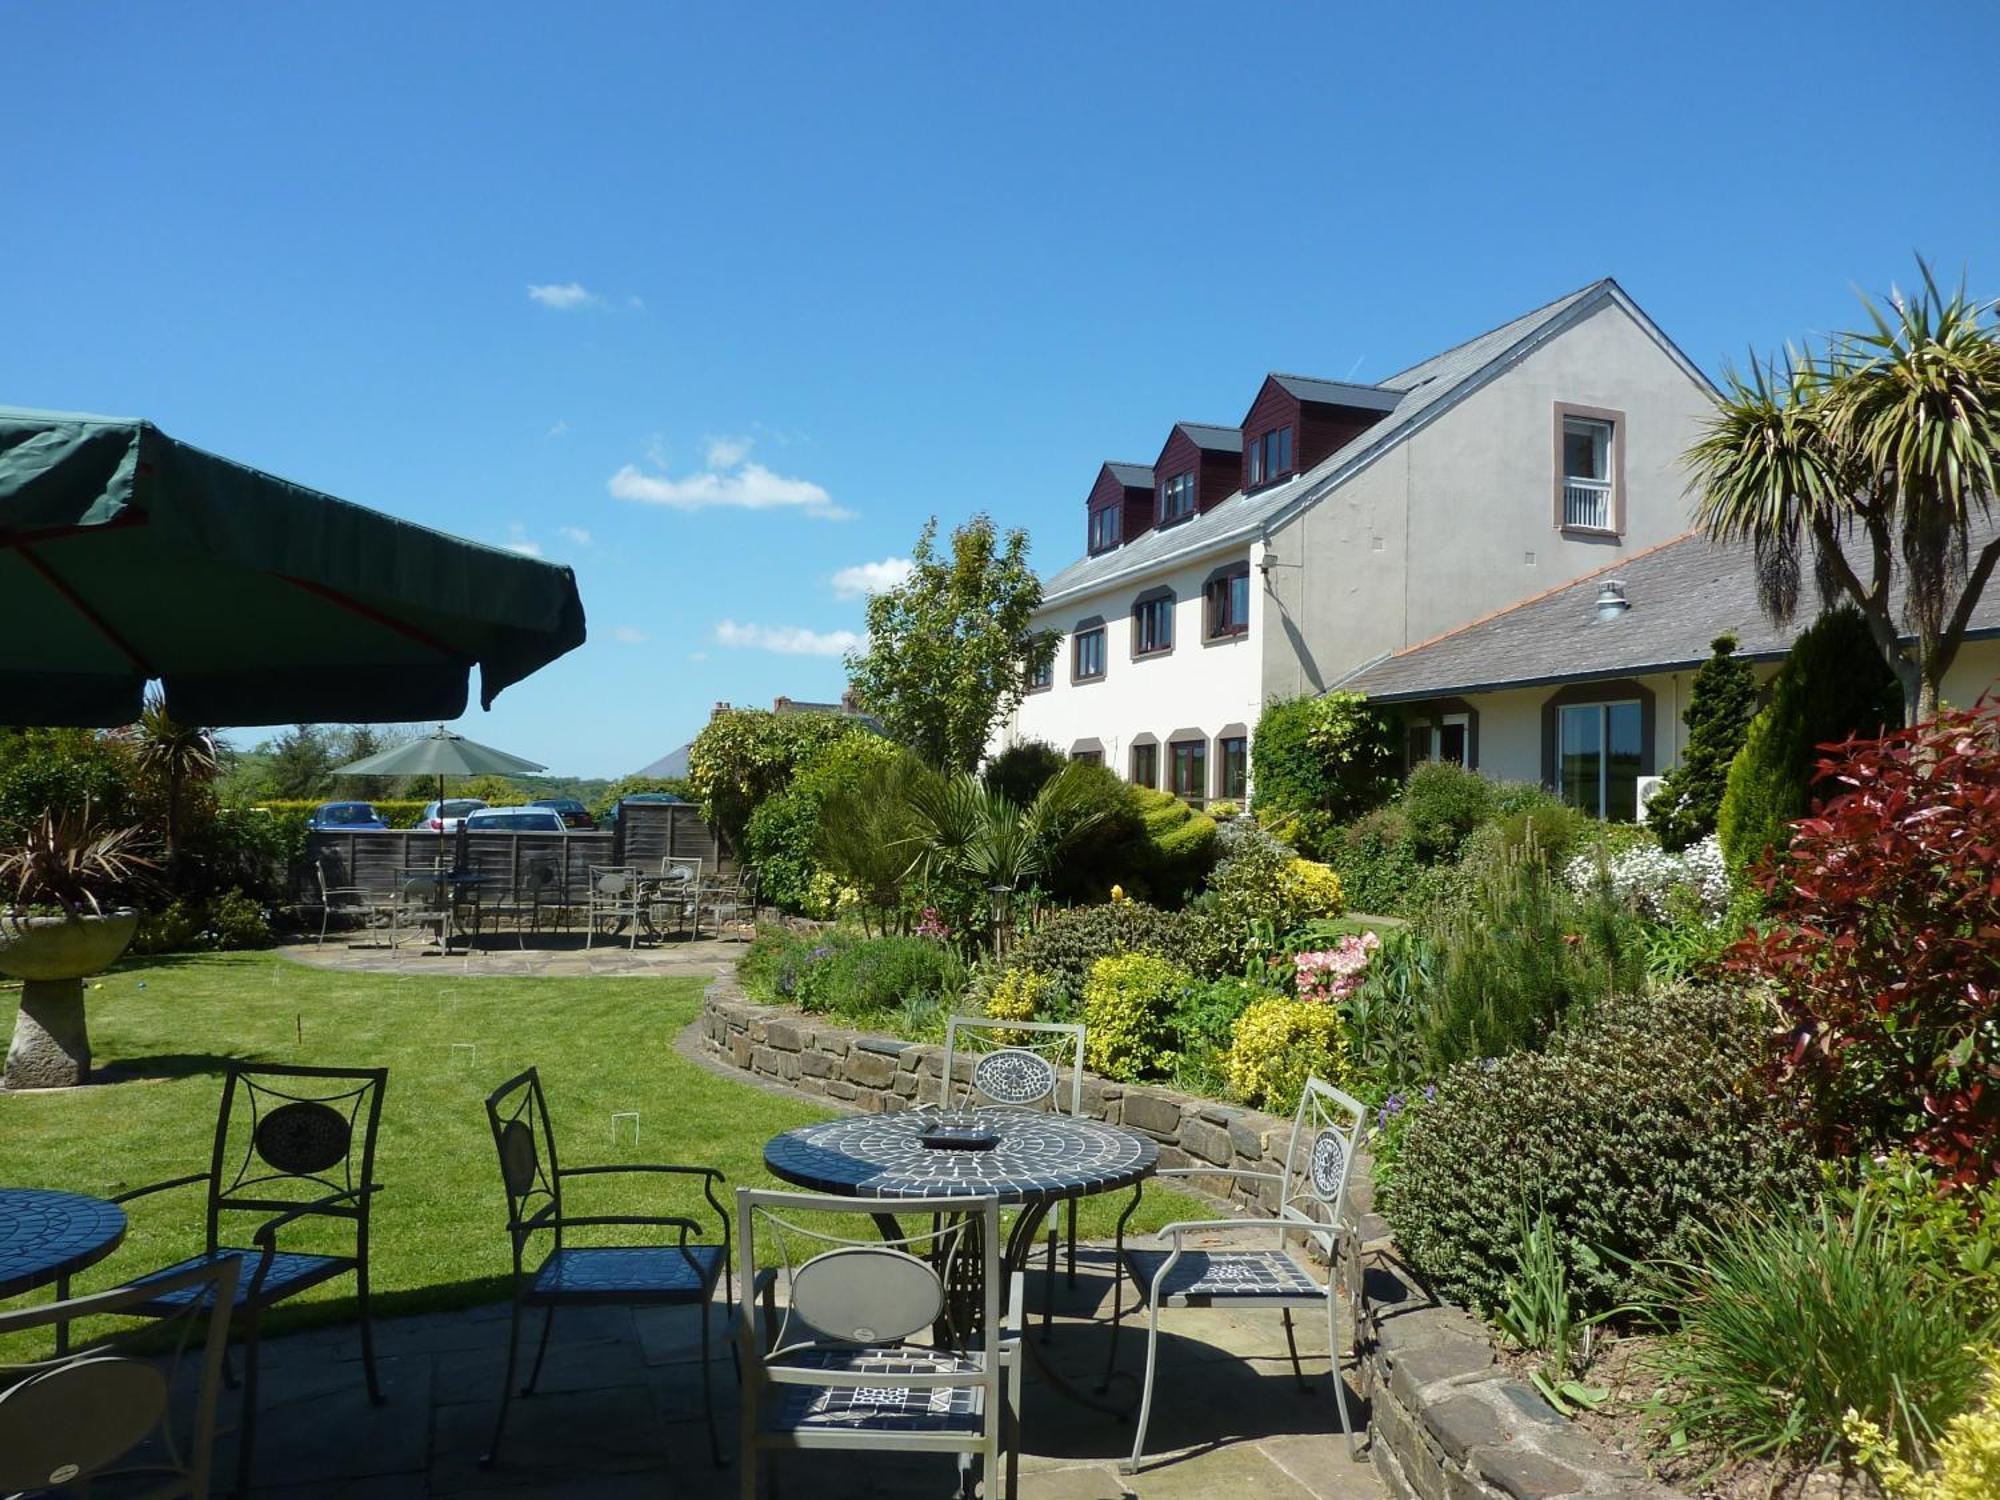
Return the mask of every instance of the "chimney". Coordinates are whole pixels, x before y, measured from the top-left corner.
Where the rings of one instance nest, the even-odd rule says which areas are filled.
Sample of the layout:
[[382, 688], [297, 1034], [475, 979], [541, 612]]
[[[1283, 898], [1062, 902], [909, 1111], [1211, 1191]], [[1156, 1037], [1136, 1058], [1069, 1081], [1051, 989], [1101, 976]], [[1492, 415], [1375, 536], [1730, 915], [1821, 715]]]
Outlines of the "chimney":
[[1596, 614], [1599, 620], [1615, 620], [1631, 608], [1622, 581], [1613, 579], [1604, 582], [1601, 586], [1595, 605]]
[[711, 720], [717, 719], [731, 711], [731, 705], [725, 700], [717, 700], [711, 712]]

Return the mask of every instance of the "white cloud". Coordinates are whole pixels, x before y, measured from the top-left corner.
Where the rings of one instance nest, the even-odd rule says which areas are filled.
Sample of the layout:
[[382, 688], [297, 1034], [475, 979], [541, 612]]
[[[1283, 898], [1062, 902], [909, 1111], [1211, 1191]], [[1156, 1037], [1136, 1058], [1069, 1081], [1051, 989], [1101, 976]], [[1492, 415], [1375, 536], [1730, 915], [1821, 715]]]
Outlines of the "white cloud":
[[545, 438], [550, 440], [559, 439], [567, 436], [570, 430], [569, 425], [565, 420], [559, 419], [546, 430]]
[[[624, 466], [607, 481], [608, 492], [615, 498], [688, 510], [717, 507], [753, 510], [793, 509], [812, 519], [847, 520], [854, 513], [834, 503], [826, 489], [809, 480], [781, 475], [748, 458], [751, 445], [748, 439], [720, 438], [708, 442], [704, 469], [677, 479], [664, 473], [647, 473], [631, 463]], [[650, 448], [655, 467], [664, 468], [657, 442]]]
[[634, 627], [627, 625], [621, 625], [614, 628], [612, 635], [618, 643], [626, 645], [636, 645], [645, 643], [648, 638], [645, 633]]
[[586, 529], [575, 526], [565, 525], [558, 528], [560, 534], [573, 545], [580, 547], [590, 547], [593, 542], [592, 534]]
[[508, 550], [524, 556], [538, 558], [543, 556], [543, 548], [529, 537], [524, 526], [516, 521], [508, 525], [508, 539], [500, 545]]
[[573, 281], [568, 283], [528, 284], [526, 290], [530, 299], [542, 306], [559, 311], [569, 311], [599, 304], [603, 299], [579, 283]]
[[911, 575], [914, 565], [910, 559], [893, 556], [880, 561], [868, 562], [843, 568], [834, 573], [831, 580], [835, 594], [845, 600], [884, 592], [902, 585]]
[[732, 620], [723, 620], [715, 626], [715, 640], [718, 645], [731, 648], [760, 650], [789, 655], [839, 656], [864, 645], [864, 637], [850, 630], [818, 631], [796, 626], [769, 626], [737, 623]]
[[539, 558], [544, 554], [539, 544], [528, 540], [506, 542], [506, 549], [521, 555], [533, 558]]

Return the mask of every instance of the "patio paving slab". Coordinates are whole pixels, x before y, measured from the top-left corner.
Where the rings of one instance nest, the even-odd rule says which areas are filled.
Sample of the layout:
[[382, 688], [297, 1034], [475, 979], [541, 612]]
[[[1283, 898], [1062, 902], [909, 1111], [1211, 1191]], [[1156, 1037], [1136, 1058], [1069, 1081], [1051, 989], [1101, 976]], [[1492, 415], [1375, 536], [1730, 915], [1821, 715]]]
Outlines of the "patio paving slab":
[[274, 949], [280, 956], [305, 965], [344, 972], [382, 974], [423, 981], [489, 977], [655, 978], [670, 977], [712, 978], [732, 971], [747, 945], [739, 938], [671, 938], [629, 949], [622, 943], [597, 942], [586, 950], [581, 934], [529, 934], [524, 949], [512, 933], [486, 936], [471, 954], [424, 952], [421, 940], [409, 937], [397, 948], [375, 945], [351, 934], [329, 936], [324, 945], [309, 940]]

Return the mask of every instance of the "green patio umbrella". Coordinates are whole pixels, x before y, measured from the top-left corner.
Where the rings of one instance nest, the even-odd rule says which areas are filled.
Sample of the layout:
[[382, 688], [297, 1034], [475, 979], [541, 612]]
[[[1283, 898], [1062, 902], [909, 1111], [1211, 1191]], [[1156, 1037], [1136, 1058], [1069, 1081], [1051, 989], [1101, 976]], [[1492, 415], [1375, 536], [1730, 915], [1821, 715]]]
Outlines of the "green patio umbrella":
[[429, 734], [335, 768], [332, 774], [360, 776], [402, 776], [435, 775], [438, 779], [438, 801], [444, 801], [444, 777], [488, 774], [509, 775], [533, 775], [547, 770], [545, 766], [479, 743], [440, 726]]
[[305, 488], [179, 442], [144, 421], [0, 408], [0, 724], [114, 726], [136, 720], [147, 680], [162, 681], [168, 714], [181, 722], [211, 725], [456, 719], [466, 708], [470, 667], [480, 667], [480, 704], [585, 641], [585, 615], [571, 570], [444, 534]]

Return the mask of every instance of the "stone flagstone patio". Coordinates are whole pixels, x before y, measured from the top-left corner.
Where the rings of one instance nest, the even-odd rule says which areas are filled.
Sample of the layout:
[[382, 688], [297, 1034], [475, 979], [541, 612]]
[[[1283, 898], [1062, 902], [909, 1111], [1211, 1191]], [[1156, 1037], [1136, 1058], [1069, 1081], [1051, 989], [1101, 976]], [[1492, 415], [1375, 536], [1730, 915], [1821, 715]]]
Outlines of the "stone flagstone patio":
[[[408, 1497], [506, 1495], [529, 1500], [617, 1500], [642, 1496], [716, 1500], [739, 1495], [741, 1473], [712, 1467], [702, 1424], [697, 1322], [693, 1309], [577, 1309], [559, 1316], [538, 1395], [514, 1403], [501, 1463], [489, 1472], [477, 1464], [489, 1436], [505, 1353], [507, 1308], [495, 1304], [464, 1312], [382, 1321], [376, 1329], [387, 1405], [369, 1406], [360, 1373], [358, 1332], [350, 1323], [265, 1343], [256, 1496], [277, 1500], [404, 1500]], [[1323, 1327], [1304, 1319], [1300, 1337], [1311, 1391], [1301, 1393], [1293, 1379], [1276, 1313], [1174, 1312], [1164, 1319], [1151, 1442], [1159, 1454], [1138, 1476], [1118, 1472], [1132, 1440], [1132, 1423], [1073, 1406], [1027, 1367], [1021, 1489], [1024, 1500], [1109, 1500], [1122, 1495], [1270, 1500], [1376, 1500], [1387, 1492], [1369, 1462], [1348, 1459], [1326, 1377]], [[819, 1500], [950, 1496], [957, 1476], [949, 1456], [816, 1453], [780, 1457], [775, 1494]], [[1057, 1367], [1088, 1389], [1102, 1370], [1109, 1324], [1059, 1320], [1046, 1350]], [[1086, 1317], [1109, 1308], [1109, 1252], [1087, 1250], [1079, 1287], [1058, 1297], [1062, 1315]], [[727, 1353], [716, 1362], [718, 1417], [727, 1450], [733, 1452], [737, 1409]], [[1134, 1377], [1113, 1388], [1135, 1395], [1145, 1344], [1127, 1325], [1119, 1365]], [[233, 1475], [233, 1437], [218, 1441], [219, 1475]], [[1030, 1278], [1030, 1306], [1040, 1307], [1040, 1279]], [[1350, 1381], [1350, 1405], [1358, 1422], [1366, 1418]]]

